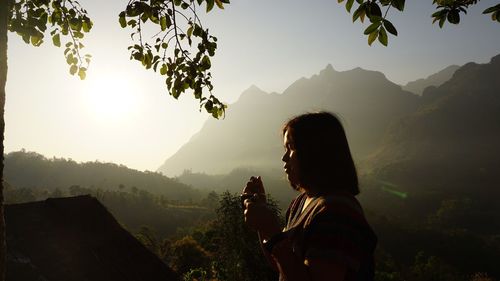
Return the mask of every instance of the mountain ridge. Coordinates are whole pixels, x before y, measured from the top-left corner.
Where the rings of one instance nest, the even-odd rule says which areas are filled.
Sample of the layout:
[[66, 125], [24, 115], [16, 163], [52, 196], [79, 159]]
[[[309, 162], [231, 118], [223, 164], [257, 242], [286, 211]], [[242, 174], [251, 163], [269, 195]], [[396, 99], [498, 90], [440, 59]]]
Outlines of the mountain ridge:
[[327, 65], [323, 70], [309, 78], [302, 77], [294, 82], [280, 94], [274, 93], [269, 94], [256, 87], [251, 87], [233, 104], [228, 109], [226, 119], [222, 121], [208, 120], [198, 133], [196, 139], [191, 140], [184, 145], [157, 170], [169, 176], [179, 175], [185, 170], [214, 174], [226, 173], [236, 168], [256, 166], [271, 169], [280, 169], [282, 148], [280, 130], [285, 121], [297, 114], [313, 111], [325, 110], [335, 112], [345, 120], [346, 129], [351, 137], [354, 152], [359, 158], [363, 158], [373, 150], [381, 138], [383, 131], [394, 118], [408, 114], [419, 106], [419, 97], [409, 92], [403, 91], [400, 86], [388, 80], [383, 73], [357, 68], [346, 71], [335, 71], [331, 65]]
[[418, 95], [422, 95], [428, 87], [436, 87], [441, 85], [453, 77], [454, 73], [461, 67], [457, 65], [451, 65], [433, 74], [426, 77], [427, 78], [422, 78], [409, 82], [401, 88], [405, 90], [409, 91]]
[[[433, 187], [454, 185], [456, 190], [469, 190], [472, 185], [482, 189], [486, 186], [500, 184], [500, 150], [498, 146], [500, 142], [500, 66], [500, 55], [492, 58], [487, 64], [468, 63], [457, 70], [451, 79], [438, 87], [428, 88], [424, 93], [422, 105], [416, 112], [400, 120], [388, 130], [383, 144], [370, 160], [373, 166], [377, 165], [374, 173], [388, 181], [399, 183], [403, 186], [424, 186]], [[414, 179], [415, 183], [410, 183], [408, 179]]]

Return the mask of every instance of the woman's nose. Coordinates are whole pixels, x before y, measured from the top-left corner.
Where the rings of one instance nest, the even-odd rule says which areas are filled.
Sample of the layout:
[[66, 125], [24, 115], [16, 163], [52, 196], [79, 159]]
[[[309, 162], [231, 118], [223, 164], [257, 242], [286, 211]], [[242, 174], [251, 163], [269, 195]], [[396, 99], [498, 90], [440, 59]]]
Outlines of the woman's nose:
[[280, 159], [284, 162], [287, 162], [288, 160], [288, 153], [285, 153], [282, 157], [282, 159]]

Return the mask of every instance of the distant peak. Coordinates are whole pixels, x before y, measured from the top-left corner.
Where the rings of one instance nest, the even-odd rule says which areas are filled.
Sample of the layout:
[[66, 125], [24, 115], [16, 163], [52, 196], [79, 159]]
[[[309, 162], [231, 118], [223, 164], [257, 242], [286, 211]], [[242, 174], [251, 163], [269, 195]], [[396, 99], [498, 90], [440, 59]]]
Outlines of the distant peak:
[[255, 85], [251, 85], [250, 87], [245, 90], [244, 90], [242, 94], [252, 93], [257, 92], [265, 92], [260, 89], [260, 88]]
[[326, 68], [320, 71], [320, 75], [330, 75], [334, 73], [336, 73], [336, 72], [331, 64], [329, 64], [325, 67]]
[[249, 97], [260, 96], [268, 94], [262, 90], [258, 87], [254, 85], [251, 85], [251, 86], [242, 92], [238, 101], [241, 101], [242, 99], [246, 99]]
[[497, 55], [491, 58], [490, 63], [491, 64], [498, 64], [496, 63], [500, 64], [500, 54], [498, 55]]

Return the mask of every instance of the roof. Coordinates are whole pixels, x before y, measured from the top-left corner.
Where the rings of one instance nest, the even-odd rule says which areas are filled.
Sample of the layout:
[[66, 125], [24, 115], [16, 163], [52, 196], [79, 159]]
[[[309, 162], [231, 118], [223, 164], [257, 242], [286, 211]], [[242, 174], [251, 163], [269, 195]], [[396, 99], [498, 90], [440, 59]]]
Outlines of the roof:
[[33, 281], [37, 280], [58, 281], [125, 281], [179, 280], [178, 275], [123, 228], [102, 204], [96, 199], [90, 196], [79, 196], [66, 198], [48, 199], [44, 201], [9, 205], [5, 205], [5, 213], [7, 237], [7, 281]]

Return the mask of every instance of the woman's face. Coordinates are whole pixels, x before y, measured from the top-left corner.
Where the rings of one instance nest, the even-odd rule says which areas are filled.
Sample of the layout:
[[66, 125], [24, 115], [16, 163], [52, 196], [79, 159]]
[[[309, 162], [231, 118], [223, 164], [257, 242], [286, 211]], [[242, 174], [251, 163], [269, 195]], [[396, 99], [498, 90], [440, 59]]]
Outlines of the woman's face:
[[297, 156], [297, 152], [293, 143], [289, 136], [289, 131], [287, 130], [284, 135], [284, 142], [285, 152], [281, 160], [284, 162], [284, 169], [287, 176], [288, 181], [290, 182], [293, 187], [297, 189], [299, 184], [299, 168]]

